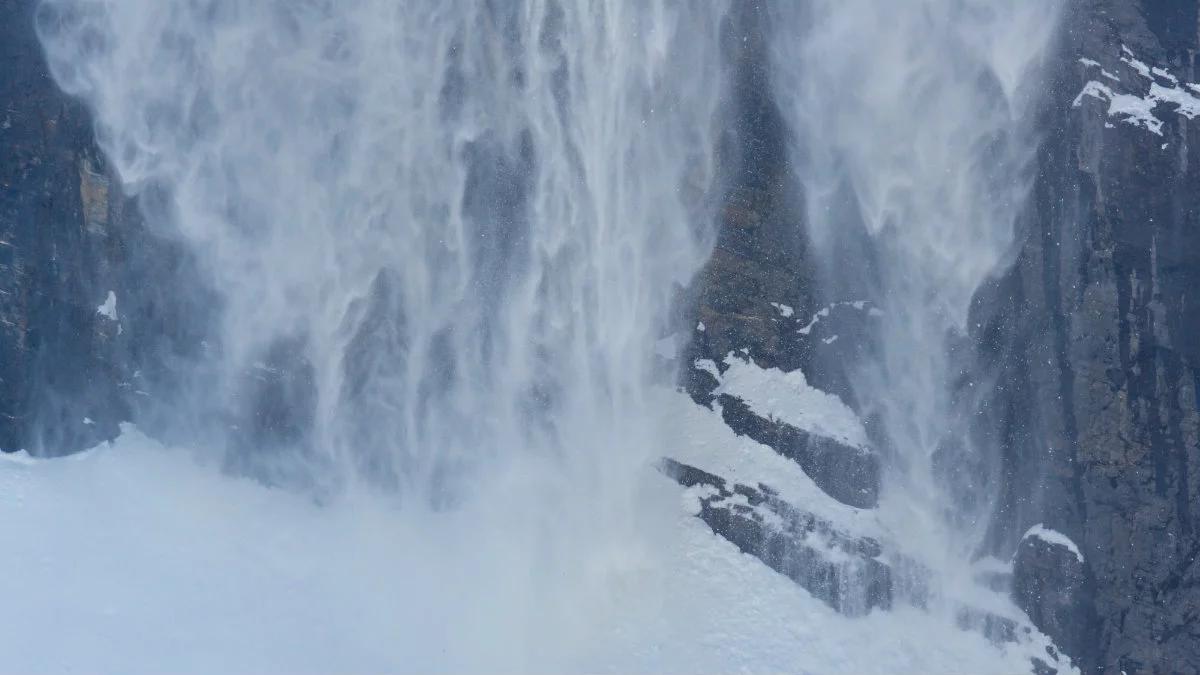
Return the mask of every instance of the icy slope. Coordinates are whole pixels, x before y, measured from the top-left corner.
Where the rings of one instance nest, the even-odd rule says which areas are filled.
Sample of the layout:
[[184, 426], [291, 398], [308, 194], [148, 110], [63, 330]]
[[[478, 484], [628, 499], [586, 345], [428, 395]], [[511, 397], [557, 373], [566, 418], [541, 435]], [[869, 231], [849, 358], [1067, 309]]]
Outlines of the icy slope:
[[656, 547], [634, 544], [601, 557], [559, 586], [555, 598], [532, 590], [539, 560], [496, 523], [513, 515], [512, 508], [466, 509], [420, 522], [377, 500], [344, 500], [320, 507], [298, 496], [223, 475], [180, 450], [164, 449], [129, 428], [118, 442], [69, 459], [32, 460], [20, 455], [0, 457], [0, 598], [0, 648], [5, 672], [356, 672], [520, 670], [726, 672], [1023, 672], [1027, 661], [1014, 649], [1007, 653], [920, 610], [904, 609], [853, 620], [840, 616], [787, 580], [713, 535], [693, 516], [696, 501], [663, 477], [650, 478], [667, 519], [648, 519]]

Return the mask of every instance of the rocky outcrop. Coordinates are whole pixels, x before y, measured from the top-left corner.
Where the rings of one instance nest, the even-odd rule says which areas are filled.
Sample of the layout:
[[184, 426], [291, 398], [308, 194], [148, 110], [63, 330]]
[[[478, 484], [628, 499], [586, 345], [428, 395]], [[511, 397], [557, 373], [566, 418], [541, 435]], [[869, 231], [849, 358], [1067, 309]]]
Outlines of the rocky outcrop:
[[156, 207], [152, 188], [139, 203], [127, 198], [95, 143], [90, 116], [81, 104], [63, 95], [49, 76], [34, 28], [35, 0], [0, 1], [0, 201], [0, 451], [26, 449], [37, 454], [60, 454], [86, 448], [118, 434], [118, 424], [164, 400], [180, 363], [201, 349], [203, 325], [213, 303], [198, 284], [194, 266], [182, 248], [145, 227], [141, 209]]
[[[1196, 94], [1197, 5], [1136, 0], [1090, 0], [1069, 6], [1056, 63], [1047, 90], [1038, 176], [1028, 229], [1012, 272], [978, 298], [982, 342], [1004, 373], [992, 409], [1001, 412], [1008, 488], [996, 525], [996, 553], [1013, 550], [1022, 531], [1041, 520], [1078, 542], [1086, 563], [1078, 565], [1039, 544], [1022, 543], [1018, 549], [1017, 599], [1087, 672], [1200, 672], [1200, 536], [1197, 532], [1200, 420], [1197, 398], [1200, 312], [1200, 146], [1190, 98]], [[1045, 599], [1046, 588], [1070, 586], [1073, 600]]]
[[[979, 357], [998, 382], [979, 419], [1000, 441], [1005, 484], [989, 543], [998, 558], [1014, 554], [1013, 595], [1033, 621], [1089, 672], [1200, 672], [1200, 339], [1200, 106], [1198, 11], [1196, 2], [1152, 0], [1080, 0], [1069, 4], [1044, 95], [1037, 182], [1012, 269], [979, 293], [974, 313]], [[87, 111], [58, 92], [46, 71], [33, 28], [33, 0], [0, 1], [0, 294], [0, 449], [66, 453], [114, 436], [119, 422], [136, 415], [149, 424], [154, 404], [171, 396], [170, 382], [203, 346], [208, 316], [218, 304], [195, 283], [200, 276], [183, 250], [145, 225], [139, 214], [166, 201], [149, 185], [136, 203], [126, 198], [94, 143]], [[763, 70], [761, 15], [747, 2], [736, 4], [724, 45], [736, 67], [731, 124], [721, 150], [727, 188], [715, 251], [686, 298], [694, 329], [684, 356], [684, 386], [699, 405], [718, 406], [728, 426], [792, 459], [830, 496], [853, 506], [872, 507], [879, 486], [875, 456], [755, 412], [695, 362], [721, 360], [740, 349], [760, 369], [804, 370], [812, 385], [855, 405], [841, 370], [824, 365], [858, 359], [869, 349], [869, 307], [831, 304], [814, 277], [802, 228], [803, 196], [791, 190], [784, 129]], [[869, 539], [853, 537], [777, 499], [766, 486], [744, 486], [680, 465], [670, 471], [683, 484], [710, 489], [697, 514], [717, 532], [837, 607], [884, 607], [891, 602], [891, 575]], [[298, 431], [286, 415], [265, 403], [263, 414], [236, 421], [256, 435], [287, 440]], [[262, 399], [303, 398], [304, 377], [282, 377], [283, 366], [260, 373]], [[847, 604], [841, 568], [829, 561], [828, 551], [839, 552], [864, 570], [862, 604]], [[1040, 521], [1071, 537], [1082, 557], [1024, 532]], [[1005, 618], [968, 617], [963, 621], [1000, 636], [1012, 629]]]
[[771, 448], [800, 465], [807, 475], [829, 496], [842, 503], [861, 508], [877, 507], [880, 470], [878, 456], [874, 453], [850, 447], [833, 439], [814, 434], [777, 420], [766, 419], [756, 414], [740, 399], [728, 394], [720, 394], [717, 398], [724, 422], [737, 434], [747, 436]]
[[838, 611], [853, 616], [865, 614], [874, 608], [889, 609], [893, 603], [892, 569], [880, 559], [882, 549], [878, 541], [844, 532], [825, 520], [784, 501], [767, 485], [753, 487], [729, 482], [720, 477], [670, 459], [664, 459], [661, 470], [685, 487], [698, 489], [699, 509], [698, 515], [715, 533], [731, 542], [743, 552], [758, 558], [771, 568], [789, 578]]
[[[713, 254], [692, 285], [687, 319], [693, 327], [680, 361], [683, 388], [696, 404], [717, 412], [728, 429], [795, 463], [828, 498], [852, 507], [868, 509], [878, 505], [880, 468], [875, 451], [802, 427], [757, 408], [741, 394], [724, 388], [732, 364], [781, 383], [785, 400], [814, 391], [818, 398], [830, 394], [811, 387], [799, 371], [819, 377], [824, 371], [813, 366], [832, 353], [840, 334], [827, 329], [845, 326], [846, 339], [834, 349], [853, 349], [862, 342], [853, 338], [851, 325], [868, 316], [864, 307], [821, 307], [807, 262], [799, 196], [787, 186], [795, 182], [787, 161], [784, 123], [771, 98], [765, 65], [761, 9], [750, 3], [738, 3], [727, 23], [725, 41], [734, 70], [733, 119], [721, 146], [726, 192]], [[784, 501], [769, 485], [742, 485], [672, 459], [663, 460], [662, 470], [698, 496], [697, 517], [744, 553], [752, 555], [842, 613], [853, 616], [892, 607], [895, 592], [892, 568], [882, 560], [883, 549], [876, 540], [842, 531], [812, 511]], [[850, 390], [844, 383], [827, 377], [819, 383], [849, 398]], [[795, 381], [784, 381], [791, 372], [801, 376]], [[862, 426], [847, 408], [855, 426]]]
[[[1200, 19], [1196, 3], [1149, 0], [1082, 0], [1065, 6], [1059, 42], [1043, 88], [1036, 184], [1010, 272], [980, 290], [971, 321], [982, 380], [996, 385], [979, 409], [976, 431], [997, 440], [1005, 478], [989, 544], [998, 558], [1016, 556], [1012, 582], [1017, 603], [1087, 672], [1200, 672], [1200, 532], [1200, 456], [1200, 293], [1200, 75], [1196, 68]], [[782, 140], [787, 133], [773, 107], [759, 64], [756, 12], [744, 8], [733, 23], [743, 40], [729, 40], [742, 69], [738, 91], [739, 123], [731, 129], [731, 190], [713, 258], [697, 280], [693, 299], [697, 324], [685, 364], [704, 359], [719, 364], [727, 354], [740, 350], [760, 368], [803, 369], [813, 384], [855, 406], [852, 391], [827, 364], [852, 361], [870, 350], [863, 317], [843, 309], [845, 327], [809, 323], [835, 298], [825, 298], [801, 237], [803, 196], [790, 193]], [[693, 366], [683, 382], [698, 404], [719, 405], [730, 426], [783, 453], [807, 443], [733, 399], [719, 397], [717, 376]], [[1078, 543], [1083, 562], [1023, 533], [1041, 521]]]
[[1013, 564], [1013, 595], [1017, 604], [1040, 630], [1045, 633], [1067, 654], [1084, 654], [1088, 647], [1086, 641], [1093, 631], [1089, 624], [1093, 619], [1087, 610], [1088, 582], [1084, 567], [1084, 559], [1073, 543], [1056, 533], [1046, 536], [1044, 528], [1034, 527], [1019, 543]]
[[[755, 413], [740, 397], [718, 391], [718, 377], [696, 363], [709, 362], [722, 369], [726, 355], [734, 354], [760, 368], [788, 372], [802, 369], [814, 378], [815, 386], [850, 399], [850, 388], [837, 379], [845, 370], [815, 367], [823, 358], [844, 358], [862, 344], [845, 314], [870, 319], [863, 307], [822, 306], [805, 259], [807, 246], [802, 227], [802, 205], [787, 158], [786, 128], [773, 99], [765, 66], [763, 16], [759, 6], [742, 2], [733, 9], [724, 38], [734, 67], [731, 124], [721, 146], [727, 188], [714, 253], [691, 287], [694, 327], [684, 361], [683, 386], [699, 405], [718, 406], [728, 426], [798, 463], [817, 485], [837, 501], [867, 509], [878, 503], [879, 470], [878, 455]], [[844, 339], [825, 330], [836, 323], [844, 329]]]

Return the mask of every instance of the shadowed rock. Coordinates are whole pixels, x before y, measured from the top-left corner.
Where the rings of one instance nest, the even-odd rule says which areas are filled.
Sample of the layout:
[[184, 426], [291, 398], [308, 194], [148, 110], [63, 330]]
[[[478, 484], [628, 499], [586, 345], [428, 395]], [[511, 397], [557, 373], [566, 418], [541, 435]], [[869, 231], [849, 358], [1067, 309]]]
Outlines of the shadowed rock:
[[725, 423], [736, 433], [746, 436], [773, 449], [798, 464], [821, 489], [840, 502], [860, 508], [874, 508], [878, 503], [880, 467], [878, 457], [875, 453], [840, 443], [832, 439], [816, 435], [779, 421], [767, 419], [757, 415], [740, 399], [728, 394], [721, 394], [717, 397]]
[[799, 585], [840, 612], [854, 616], [865, 614], [874, 608], [888, 609], [892, 606], [893, 586], [891, 567], [877, 559], [883, 551], [876, 540], [842, 532], [827, 521], [787, 503], [766, 485], [754, 487], [728, 482], [721, 477], [670, 459], [663, 459], [660, 465], [662, 471], [685, 487], [709, 488], [708, 494], [700, 498], [699, 517], [717, 534]]
[[1013, 600], [1028, 615], [1035, 626], [1049, 637], [1069, 656], [1076, 656], [1085, 652], [1090, 619], [1087, 604], [1087, 581], [1084, 561], [1066, 545], [1046, 540], [1038, 536], [1028, 535], [1019, 543], [1014, 562]]

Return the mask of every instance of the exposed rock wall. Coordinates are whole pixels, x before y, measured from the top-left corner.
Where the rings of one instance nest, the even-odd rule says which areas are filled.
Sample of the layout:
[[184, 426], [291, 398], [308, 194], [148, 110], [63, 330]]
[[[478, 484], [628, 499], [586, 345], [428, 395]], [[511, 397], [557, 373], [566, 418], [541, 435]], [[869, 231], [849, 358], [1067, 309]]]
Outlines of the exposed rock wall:
[[113, 388], [116, 382], [108, 344], [116, 333], [116, 323], [96, 311], [105, 299], [103, 260], [117, 243], [112, 234], [113, 219], [120, 219], [121, 201], [114, 202], [111, 181], [93, 141], [88, 117], [82, 106], [65, 98], [48, 75], [32, 24], [32, 2], [5, 0], [0, 5], [0, 169], [0, 449], [80, 448], [116, 433], [116, 422], [127, 414]]
[[[1148, 0], [1091, 0], [1071, 4], [1046, 99], [1043, 142], [1029, 228], [1014, 269], [981, 299], [980, 314], [990, 315], [992, 357], [1007, 371], [995, 403], [1005, 417], [1009, 486], [998, 522], [998, 547], [1012, 552], [1016, 535], [1043, 519], [1079, 543], [1087, 562], [1082, 570], [1042, 570], [1042, 574], [1077, 577], [1076, 638], [1061, 646], [1090, 670], [1110, 672], [1200, 672], [1200, 553], [1197, 448], [1200, 410], [1197, 406], [1200, 311], [1200, 128], [1188, 106], [1196, 91], [1197, 4]], [[1030, 613], [1060, 616], [1062, 599], [1050, 594]], [[1021, 577], [1038, 572], [1017, 570], [1020, 590], [1041, 582]]]
[[175, 364], [200, 348], [207, 304], [194, 266], [181, 248], [143, 226], [142, 207], [153, 207], [153, 190], [140, 203], [126, 197], [95, 143], [91, 118], [81, 104], [61, 94], [49, 75], [34, 27], [36, 0], [0, 0], [0, 450], [55, 454], [83, 449], [116, 435], [119, 424], [161, 396]]

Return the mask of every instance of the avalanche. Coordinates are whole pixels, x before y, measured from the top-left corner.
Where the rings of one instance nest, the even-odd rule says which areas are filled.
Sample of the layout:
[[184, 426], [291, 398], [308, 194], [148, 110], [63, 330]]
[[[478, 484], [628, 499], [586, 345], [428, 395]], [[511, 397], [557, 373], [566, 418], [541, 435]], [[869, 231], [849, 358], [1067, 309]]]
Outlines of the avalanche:
[[[634, 542], [569, 569], [555, 569], [543, 559], [528, 567], [532, 534], [511, 524], [522, 508], [515, 500], [480, 500], [429, 518], [377, 497], [350, 494], [325, 503], [222, 473], [196, 453], [162, 446], [128, 426], [117, 441], [80, 455], [52, 460], [0, 454], [1, 598], [0, 645], [5, 671], [33, 673], [258, 673], [494, 671], [885, 673], [1022, 672], [1028, 655], [1002, 649], [918, 609], [902, 608], [857, 619], [843, 617], [722, 539], [690, 515], [682, 489], [647, 469], [648, 505], [665, 515], [645, 519], [655, 546]], [[702, 424], [706, 412], [672, 391], [660, 398], [664, 437], [709, 447], [740, 442], [717, 424]], [[744, 455], [755, 449], [725, 447]]]

